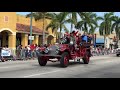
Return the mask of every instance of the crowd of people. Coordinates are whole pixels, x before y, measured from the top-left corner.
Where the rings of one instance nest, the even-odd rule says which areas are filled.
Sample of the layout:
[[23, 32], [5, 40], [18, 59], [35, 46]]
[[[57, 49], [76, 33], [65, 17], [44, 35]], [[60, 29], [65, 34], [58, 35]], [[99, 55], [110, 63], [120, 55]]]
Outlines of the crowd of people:
[[104, 55], [108, 55], [115, 54], [116, 53], [116, 49], [105, 48], [101, 47], [95, 47], [97, 48], [92, 48], [91, 50], [92, 56], [97, 56]]
[[36, 57], [37, 58], [39, 51], [40, 47], [44, 47], [42, 46], [46, 47], [50, 46], [46, 44], [42, 45], [32, 44], [24, 47], [21, 45], [18, 46], [16, 52], [16, 57], [21, 59], [24, 60], [32, 59], [33, 61]]
[[[8, 61], [8, 58], [11, 57], [12, 59], [9, 60], [34, 60], [35, 58], [37, 58], [38, 55], [38, 51], [39, 51], [40, 47], [45, 46], [45, 47], [49, 45], [47, 45], [45, 44], [45, 45], [37, 45], [37, 44], [31, 44], [31, 45], [27, 45], [27, 46], [23, 47], [23, 45], [19, 45], [16, 47], [15, 55], [13, 54], [13, 52], [11, 52], [11, 56], [8, 57], [8, 56], [7, 57], [6, 56], [1, 56], [1, 50], [6, 50], [9, 49], [7, 46], [5, 46], [0, 48], [0, 59], [1, 61]], [[12, 57], [11, 57], [12, 56]]]

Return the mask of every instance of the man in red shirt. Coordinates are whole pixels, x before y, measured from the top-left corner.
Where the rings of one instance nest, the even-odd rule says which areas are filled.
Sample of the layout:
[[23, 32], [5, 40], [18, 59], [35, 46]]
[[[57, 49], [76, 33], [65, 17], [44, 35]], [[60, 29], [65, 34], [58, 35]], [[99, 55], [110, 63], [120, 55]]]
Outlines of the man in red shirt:
[[31, 58], [33, 58], [34, 59], [35, 54], [34, 56], [35, 45], [33, 44], [30, 45], [31, 54]]

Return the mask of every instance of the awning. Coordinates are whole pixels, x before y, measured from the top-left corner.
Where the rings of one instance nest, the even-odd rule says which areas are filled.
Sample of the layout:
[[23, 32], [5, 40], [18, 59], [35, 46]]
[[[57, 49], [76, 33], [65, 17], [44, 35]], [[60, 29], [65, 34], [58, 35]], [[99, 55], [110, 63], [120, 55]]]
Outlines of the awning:
[[[16, 30], [17, 30], [21, 32], [27, 33], [30, 32], [30, 25], [23, 25], [25, 24], [16, 23]], [[42, 31], [44, 31], [34, 26], [32, 26], [32, 31], [33, 33], [37, 33], [42, 34]], [[47, 34], [49, 32], [44, 32]]]
[[100, 43], [98, 44], [103, 43], [104, 43], [104, 39], [102, 38], [96, 38], [96, 43]]

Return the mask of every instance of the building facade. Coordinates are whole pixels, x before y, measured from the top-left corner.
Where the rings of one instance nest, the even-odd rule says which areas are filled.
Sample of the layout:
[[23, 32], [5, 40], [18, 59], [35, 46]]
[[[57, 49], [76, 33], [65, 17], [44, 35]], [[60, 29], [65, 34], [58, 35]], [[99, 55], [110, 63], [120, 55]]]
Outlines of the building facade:
[[[2, 47], [8, 45], [8, 47], [15, 50], [17, 45], [21, 44], [22, 46], [23, 44], [23, 47], [27, 46], [29, 44], [30, 28], [30, 18], [26, 18], [26, 16], [16, 14], [16, 12], [0, 12], [0, 47]], [[42, 44], [43, 41], [42, 36], [43, 38], [43, 23], [42, 21], [44, 20], [35, 21], [33, 17], [32, 24], [32, 35], [34, 36], [34, 40], [31, 42], [34, 44], [38, 44], [38, 45]], [[54, 31], [53, 33], [51, 29], [50, 28], [47, 32], [45, 29], [44, 33], [45, 31], [45, 39], [44, 41], [46, 44], [51, 43], [49, 44], [54, 44], [56, 41], [56, 36]], [[45, 25], [44, 27], [46, 27], [50, 22], [50, 20], [46, 19], [44, 25]]]
[[95, 32], [96, 36], [96, 42], [99, 46], [100, 45], [104, 46], [104, 42], [105, 43], [105, 47], [108, 48], [114, 48], [115, 46], [115, 40], [114, 40], [116, 36], [116, 34], [114, 30], [113, 33], [109, 35], [105, 36], [105, 41], [104, 40], [104, 36], [102, 36], [98, 33], [100, 32]]

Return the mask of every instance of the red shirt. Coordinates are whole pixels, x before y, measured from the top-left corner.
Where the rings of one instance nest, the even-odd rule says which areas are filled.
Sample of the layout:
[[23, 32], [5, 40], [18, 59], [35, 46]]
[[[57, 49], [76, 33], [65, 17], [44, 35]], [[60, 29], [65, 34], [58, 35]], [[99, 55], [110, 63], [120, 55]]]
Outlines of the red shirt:
[[34, 44], [32, 44], [31, 46], [30, 44], [30, 49], [33, 51], [35, 48]]

